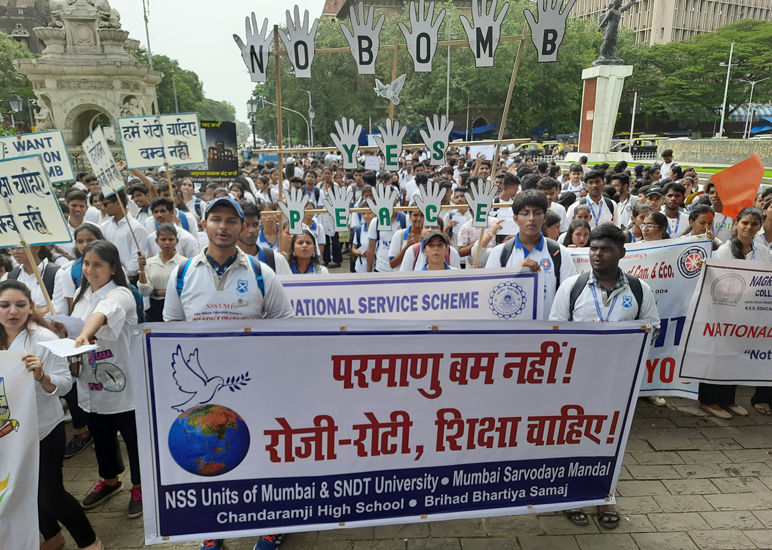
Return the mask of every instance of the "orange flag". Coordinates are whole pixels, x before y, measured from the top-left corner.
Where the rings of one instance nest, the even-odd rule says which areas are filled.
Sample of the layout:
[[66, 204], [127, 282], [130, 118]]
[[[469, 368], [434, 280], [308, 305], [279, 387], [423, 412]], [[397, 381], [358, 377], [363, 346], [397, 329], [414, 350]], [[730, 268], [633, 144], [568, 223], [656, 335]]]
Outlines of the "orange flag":
[[721, 199], [723, 204], [722, 214], [735, 218], [743, 208], [752, 206], [761, 184], [764, 172], [764, 167], [758, 153], [712, 176], [712, 180]]

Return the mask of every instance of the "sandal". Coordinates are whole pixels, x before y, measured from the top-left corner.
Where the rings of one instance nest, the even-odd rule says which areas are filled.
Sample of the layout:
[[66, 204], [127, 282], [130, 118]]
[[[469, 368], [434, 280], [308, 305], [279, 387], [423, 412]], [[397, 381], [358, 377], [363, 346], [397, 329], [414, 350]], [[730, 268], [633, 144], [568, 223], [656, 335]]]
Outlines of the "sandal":
[[598, 524], [602, 527], [606, 529], [616, 529], [619, 525], [619, 515], [617, 512], [609, 511], [603, 511], [598, 513]]
[[582, 509], [571, 509], [567, 510], [564, 510], [564, 514], [568, 521], [578, 526], [585, 526], [589, 525], [589, 519], [586, 514]]
[[748, 412], [745, 408], [741, 406], [736, 404], [731, 404], [733, 405], [726, 405], [725, 407], [732, 412], [737, 415], [743, 416], [747, 416]]
[[726, 419], [731, 419], [732, 415], [719, 406], [717, 405], [711, 405], [700, 403], [699, 407], [702, 409], [707, 411], [719, 418]]
[[767, 416], [772, 415], [772, 409], [770, 409], [770, 405], [766, 403], [757, 403], [753, 405], [756, 412], [761, 415], [765, 415]]

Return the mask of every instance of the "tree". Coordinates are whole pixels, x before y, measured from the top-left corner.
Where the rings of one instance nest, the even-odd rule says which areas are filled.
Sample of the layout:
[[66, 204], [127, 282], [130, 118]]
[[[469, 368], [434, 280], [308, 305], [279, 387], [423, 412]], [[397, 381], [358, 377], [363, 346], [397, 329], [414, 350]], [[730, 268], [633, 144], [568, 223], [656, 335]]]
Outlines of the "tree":
[[[0, 111], [5, 119], [0, 130], [0, 135], [6, 135], [15, 133], [15, 129], [11, 127], [10, 117], [7, 115], [11, 112], [8, 103], [8, 97], [14, 92], [22, 97], [26, 103], [27, 99], [35, 99], [35, 95], [27, 78], [13, 67], [13, 60], [24, 58], [33, 58], [37, 56], [29, 51], [26, 45], [15, 40], [7, 34], [0, 32], [0, 106]], [[22, 120], [26, 121], [29, 117], [28, 109], [18, 115], [14, 115], [17, 121]], [[33, 120], [28, 122], [34, 125]]]

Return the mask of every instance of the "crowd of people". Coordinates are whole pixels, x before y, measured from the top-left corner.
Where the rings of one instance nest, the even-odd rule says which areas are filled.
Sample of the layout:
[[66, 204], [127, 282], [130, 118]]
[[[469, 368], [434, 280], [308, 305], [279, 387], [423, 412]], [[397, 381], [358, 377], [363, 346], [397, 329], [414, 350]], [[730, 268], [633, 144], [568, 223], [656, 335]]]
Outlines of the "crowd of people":
[[[55, 246], [35, 246], [0, 256], [0, 349], [26, 349], [25, 364], [35, 381], [40, 432], [39, 519], [43, 550], [58, 550], [65, 547], [60, 525], [66, 526], [80, 548], [102, 548], [84, 512], [121, 492], [124, 464], [117, 437], [119, 432], [127, 449], [131, 484], [127, 510], [129, 517], [142, 516], [142, 494], [129, 353], [129, 329], [137, 323], [225, 318], [212, 304], [230, 304], [238, 319], [292, 318], [293, 310], [277, 275], [319, 275], [342, 267], [344, 255], [349, 254], [351, 273], [501, 268], [544, 272], [545, 320], [610, 322], [637, 319], [659, 327], [656, 303], [648, 285], [618, 268], [627, 244], [702, 235], [713, 241], [714, 257], [772, 262], [772, 189], [760, 191], [753, 206], [745, 207], [734, 220], [723, 213], [723, 202], [713, 182], [701, 183], [696, 172], [674, 163], [671, 150], [663, 153], [663, 162], [647, 166], [571, 164], [566, 171], [554, 163], [504, 158], [496, 164], [481, 157], [470, 159], [464, 150], [449, 149], [444, 166], [431, 166], [426, 150], [404, 151], [397, 172], [375, 172], [360, 167], [346, 171], [335, 154], [286, 160], [281, 173], [273, 163], [244, 163], [233, 182], [200, 184], [189, 178], [171, 179], [163, 167], [148, 171], [130, 170], [126, 190], [104, 196], [94, 175], [82, 172], [62, 197], [61, 205], [72, 231], [72, 241]], [[444, 193], [437, 225], [428, 225], [421, 210], [394, 211], [390, 230], [381, 229], [371, 210], [352, 214], [348, 233], [338, 233], [329, 214], [316, 212], [337, 185], [352, 189], [353, 207], [366, 207], [379, 185], [396, 189], [395, 205], [413, 206], [430, 182]], [[99, 481], [80, 504], [64, 490], [62, 463], [94, 445]], [[735, 387], [700, 384], [700, 407], [720, 418], [749, 414], [735, 399]], [[278, 198], [295, 188], [310, 198], [300, 234], [290, 234], [288, 222], [279, 216]], [[487, 181], [495, 184], [497, 194], [485, 228], [474, 228], [466, 200]], [[96, 342], [98, 350], [66, 360], [58, 358], [39, 343], [66, 336], [73, 338], [78, 346]], [[569, 249], [588, 247], [592, 271], [578, 276]], [[50, 319], [51, 310], [81, 320], [82, 327], [77, 335]], [[759, 388], [751, 401], [757, 413], [770, 415], [770, 389]], [[599, 524], [612, 530], [620, 520], [612, 506], [600, 507]], [[255, 549], [272, 550], [281, 543], [281, 534], [259, 538]], [[566, 518], [580, 526], [590, 523], [583, 509], [566, 510]], [[62, 398], [66, 403], [73, 436], [66, 442]], [[636, 304], [628, 309], [614, 307], [621, 295]], [[200, 547], [219, 550], [223, 541], [207, 539]], [[654, 405], [667, 406], [664, 397], [651, 397]], [[37, 265], [44, 288], [39, 285], [33, 264]]]

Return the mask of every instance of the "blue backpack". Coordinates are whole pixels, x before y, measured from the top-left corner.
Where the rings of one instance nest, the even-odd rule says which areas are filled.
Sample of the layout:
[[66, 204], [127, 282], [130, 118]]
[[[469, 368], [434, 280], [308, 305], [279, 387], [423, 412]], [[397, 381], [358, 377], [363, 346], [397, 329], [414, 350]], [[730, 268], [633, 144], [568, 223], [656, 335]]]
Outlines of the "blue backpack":
[[[184, 285], [184, 277], [193, 259], [189, 259], [186, 263], [180, 265], [177, 270], [176, 287], [178, 296], [181, 296]], [[256, 263], [252, 257], [248, 256], [256, 277], [258, 287], [263, 297], [265, 296], [265, 292], [264, 281], [262, 276], [262, 272], [259, 261]]]
[[[143, 298], [136, 286], [129, 284], [129, 287], [135, 300], [136, 308], [138, 319], [138, 323], [146, 323], [146, 316], [144, 310], [144, 303]], [[71, 276], [76, 288], [80, 286], [82, 275], [82, 258], [77, 259], [71, 267]]]
[[[179, 218], [182, 225], [183, 229], [189, 232], [189, 222], [184, 212], [180, 212], [181, 216], [180, 214]], [[155, 226], [157, 230], [158, 224], [159, 223], [155, 222]], [[201, 199], [196, 199], [199, 200]]]

